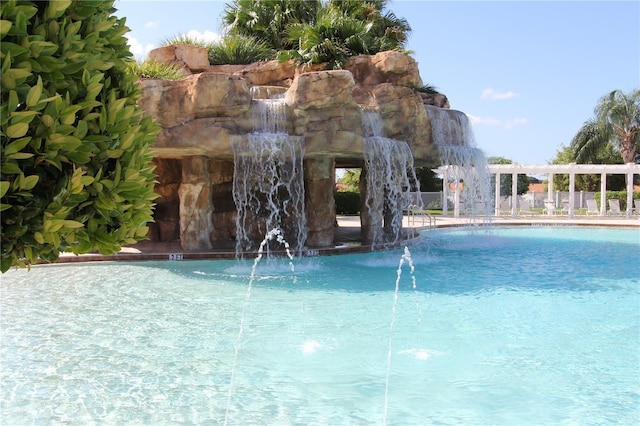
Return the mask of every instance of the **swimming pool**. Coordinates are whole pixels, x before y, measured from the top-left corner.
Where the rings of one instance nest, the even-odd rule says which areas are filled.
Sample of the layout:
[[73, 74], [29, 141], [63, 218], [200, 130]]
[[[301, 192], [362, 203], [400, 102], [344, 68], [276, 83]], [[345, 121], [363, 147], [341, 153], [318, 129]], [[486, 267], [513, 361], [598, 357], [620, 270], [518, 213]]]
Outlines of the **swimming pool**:
[[293, 260], [293, 272], [287, 259], [262, 259], [251, 280], [252, 261], [189, 261], [58, 265], [14, 271], [2, 275], [0, 364], [2, 389], [1, 424], [176, 424], [298, 425], [537, 424], [637, 424], [640, 414], [640, 230], [560, 227], [495, 228], [488, 231], [473, 229], [443, 229], [425, 233], [420, 243], [409, 246], [413, 274], [402, 250]]

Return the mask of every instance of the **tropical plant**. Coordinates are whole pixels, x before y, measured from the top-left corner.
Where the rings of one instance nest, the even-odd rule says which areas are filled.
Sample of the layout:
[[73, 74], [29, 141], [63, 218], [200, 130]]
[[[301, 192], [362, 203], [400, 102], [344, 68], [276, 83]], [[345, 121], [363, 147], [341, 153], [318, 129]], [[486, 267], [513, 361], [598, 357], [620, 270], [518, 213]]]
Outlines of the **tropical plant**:
[[339, 9], [348, 16], [352, 17], [366, 23], [368, 27], [367, 34], [367, 53], [372, 54], [388, 50], [401, 50], [407, 42], [411, 29], [410, 25], [406, 19], [397, 17], [392, 11], [385, 11], [388, 4], [388, 0], [329, 0], [326, 7], [335, 7]]
[[137, 104], [140, 93], [136, 78], [125, 70], [133, 60], [127, 44], [125, 21], [114, 16], [113, 1], [80, 1], [62, 0], [46, 2], [17, 0], [6, 0], [1, 3], [0, 34], [0, 50], [2, 63], [0, 121], [1, 157], [0, 183], [1, 243], [0, 269], [4, 272], [12, 266], [28, 266], [40, 260], [55, 261], [62, 250], [77, 254], [95, 251], [105, 254], [117, 252], [123, 244], [133, 243], [146, 238], [151, 217], [155, 177], [148, 148], [160, 129]]
[[165, 39], [160, 42], [160, 46], [166, 46], [182, 44], [195, 46], [202, 47], [208, 47], [208, 43], [196, 37], [191, 36], [186, 34], [179, 34]]
[[275, 59], [276, 55], [275, 51], [268, 46], [267, 43], [253, 36], [249, 36], [237, 34], [228, 34], [218, 41], [207, 44], [209, 62], [213, 65], [230, 64], [248, 64], [260, 61]]
[[411, 29], [407, 21], [396, 17], [392, 12], [382, 13], [388, 1], [382, 0], [371, 1], [353, 0], [330, 0], [319, 9], [314, 21], [294, 23], [287, 26], [287, 38], [295, 48], [280, 52], [279, 58], [283, 60], [292, 59], [299, 63], [314, 64], [327, 62], [330, 68], [341, 68], [350, 57], [363, 54], [374, 54], [387, 50], [401, 50], [404, 46]]
[[619, 90], [615, 90], [602, 97], [599, 101], [594, 111], [595, 117], [586, 121], [571, 142], [575, 161], [579, 163], [590, 163], [597, 155], [600, 149], [610, 141], [614, 144], [622, 157], [624, 163], [633, 163], [640, 149], [640, 89], [636, 89], [627, 94]]
[[312, 22], [315, 18], [317, 10], [321, 7], [321, 0], [235, 0], [231, 3], [225, 4], [222, 19], [225, 29], [228, 34], [251, 36], [264, 41], [271, 48], [278, 50], [295, 48], [293, 42], [285, 37], [287, 25], [303, 22]]
[[292, 42], [297, 42], [297, 48], [280, 52], [279, 57], [280, 61], [292, 59], [298, 63], [312, 64], [327, 63], [329, 68], [339, 69], [345, 64], [349, 57], [361, 54], [370, 53], [367, 48], [367, 32], [370, 27], [363, 21], [355, 18], [335, 7], [328, 6], [319, 10], [314, 24], [304, 23], [295, 23], [287, 26], [287, 38]]
[[127, 72], [137, 78], [150, 78], [170, 80], [179, 80], [185, 77], [183, 70], [178, 66], [174, 64], [165, 64], [153, 61], [146, 61], [141, 64], [136, 62], [132, 62], [127, 65]]
[[278, 58], [282, 61], [291, 59], [306, 64], [328, 63], [330, 68], [341, 68], [349, 57], [362, 54], [373, 54], [387, 50], [402, 50], [406, 42], [411, 29], [407, 21], [397, 17], [391, 12], [384, 10], [388, 2], [384, 0], [331, 0], [324, 2], [317, 0], [304, 1], [292, 0], [237, 0], [225, 6], [223, 18], [228, 33], [254, 36], [266, 42], [272, 48], [278, 52]]

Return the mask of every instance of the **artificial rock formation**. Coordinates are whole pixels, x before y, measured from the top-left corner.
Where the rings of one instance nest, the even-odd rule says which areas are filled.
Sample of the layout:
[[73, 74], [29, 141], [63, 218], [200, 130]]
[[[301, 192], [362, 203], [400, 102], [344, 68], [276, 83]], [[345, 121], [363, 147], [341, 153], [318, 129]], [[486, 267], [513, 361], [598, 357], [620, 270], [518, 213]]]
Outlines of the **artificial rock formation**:
[[[232, 197], [234, 161], [233, 142], [245, 140], [255, 129], [252, 108], [252, 99], [283, 96], [287, 117], [284, 124], [286, 133], [304, 142], [304, 174], [308, 235], [306, 245], [310, 247], [331, 247], [334, 243], [335, 204], [333, 199], [335, 167], [363, 167], [364, 134], [361, 113], [362, 108], [379, 110], [386, 137], [408, 142], [417, 165], [431, 161], [437, 156], [432, 143], [430, 121], [425, 109], [425, 102], [449, 107], [445, 96], [428, 96], [415, 90], [422, 85], [416, 62], [407, 55], [393, 51], [351, 58], [343, 70], [325, 70], [318, 66], [306, 67], [273, 61], [261, 62], [245, 66], [203, 66], [207, 51], [177, 46], [167, 46], [151, 52], [150, 57], [157, 61], [180, 64], [190, 75], [179, 81], [141, 79], [143, 96], [140, 103], [147, 113], [154, 117], [163, 129], [152, 146], [158, 174], [156, 222], [151, 238], [165, 241], [179, 238], [184, 250], [207, 250], [213, 247], [231, 246], [235, 236], [235, 210]], [[363, 223], [367, 222], [367, 212], [363, 212]]]

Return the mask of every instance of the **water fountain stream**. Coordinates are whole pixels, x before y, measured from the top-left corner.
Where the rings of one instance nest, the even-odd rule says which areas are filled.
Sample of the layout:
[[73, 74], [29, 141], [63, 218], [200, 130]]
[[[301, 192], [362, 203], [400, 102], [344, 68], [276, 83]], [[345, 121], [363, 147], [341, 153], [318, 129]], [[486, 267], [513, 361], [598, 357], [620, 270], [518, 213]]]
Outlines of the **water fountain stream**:
[[291, 272], [295, 272], [293, 261], [293, 256], [290, 251], [290, 246], [281, 233], [280, 229], [276, 228], [268, 232], [258, 248], [258, 253], [253, 264], [241, 315], [239, 329], [234, 349], [234, 354], [231, 371], [227, 399], [227, 405], [225, 415], [224, 424], [227, 425], [233, 392], [234, 379], [240, 346], [243, 333], [245, 316], [251, 295], [252, 288], [255, 277], [257, 267], [263, 256], [265, 248], [269, 242], [275, 240], [284, 247], [287, 255], [290, 260], [289, 264]]
[[393, 331], [395, 323], [397, 304], [399, 292], [399, 288], [402, 272], [402, 268], [405, 262], [409, 265], [412, 281], [412, 288], [416, 290], [416, 279], [414, 273], [415, 269], [409, 248], [405, 246], [403, 254], [401, 257], [397, 271], [397, 276], [395, 284], [394, 296], [394, 300], [392, 308], [392, 316], [390, 325], [388, 346], [387, 359], [387, 366], [385, 384], [384, 404], [383, 425], [386, 425], [388, 411], [389, 389], [389, 381], [391, 369]]

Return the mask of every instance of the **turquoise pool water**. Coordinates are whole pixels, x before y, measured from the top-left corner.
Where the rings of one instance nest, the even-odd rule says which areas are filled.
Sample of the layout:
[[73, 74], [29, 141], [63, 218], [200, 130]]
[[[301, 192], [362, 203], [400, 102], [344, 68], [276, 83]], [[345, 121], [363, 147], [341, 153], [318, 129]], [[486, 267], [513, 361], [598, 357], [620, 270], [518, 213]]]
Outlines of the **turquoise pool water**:
[[0, 369], [1, 379], [0, 424], [177, 424], [289, 425], [421, 425], [425, 424], [508, 425], [639, 424], [640, 403], [640, 229], [548, 227], [516, 227], [486, 231], [455, 229], [426, 232], [419, 244], [409, 246], [413, 275], [407, 261], [399, 268], [403, 250], [293, 260], [294, 272], [286, 259], [260, 261], [247, 294], [253, 261], [192, 261], [63, 265], [10, 271], [2, 276], [0, 302]]

